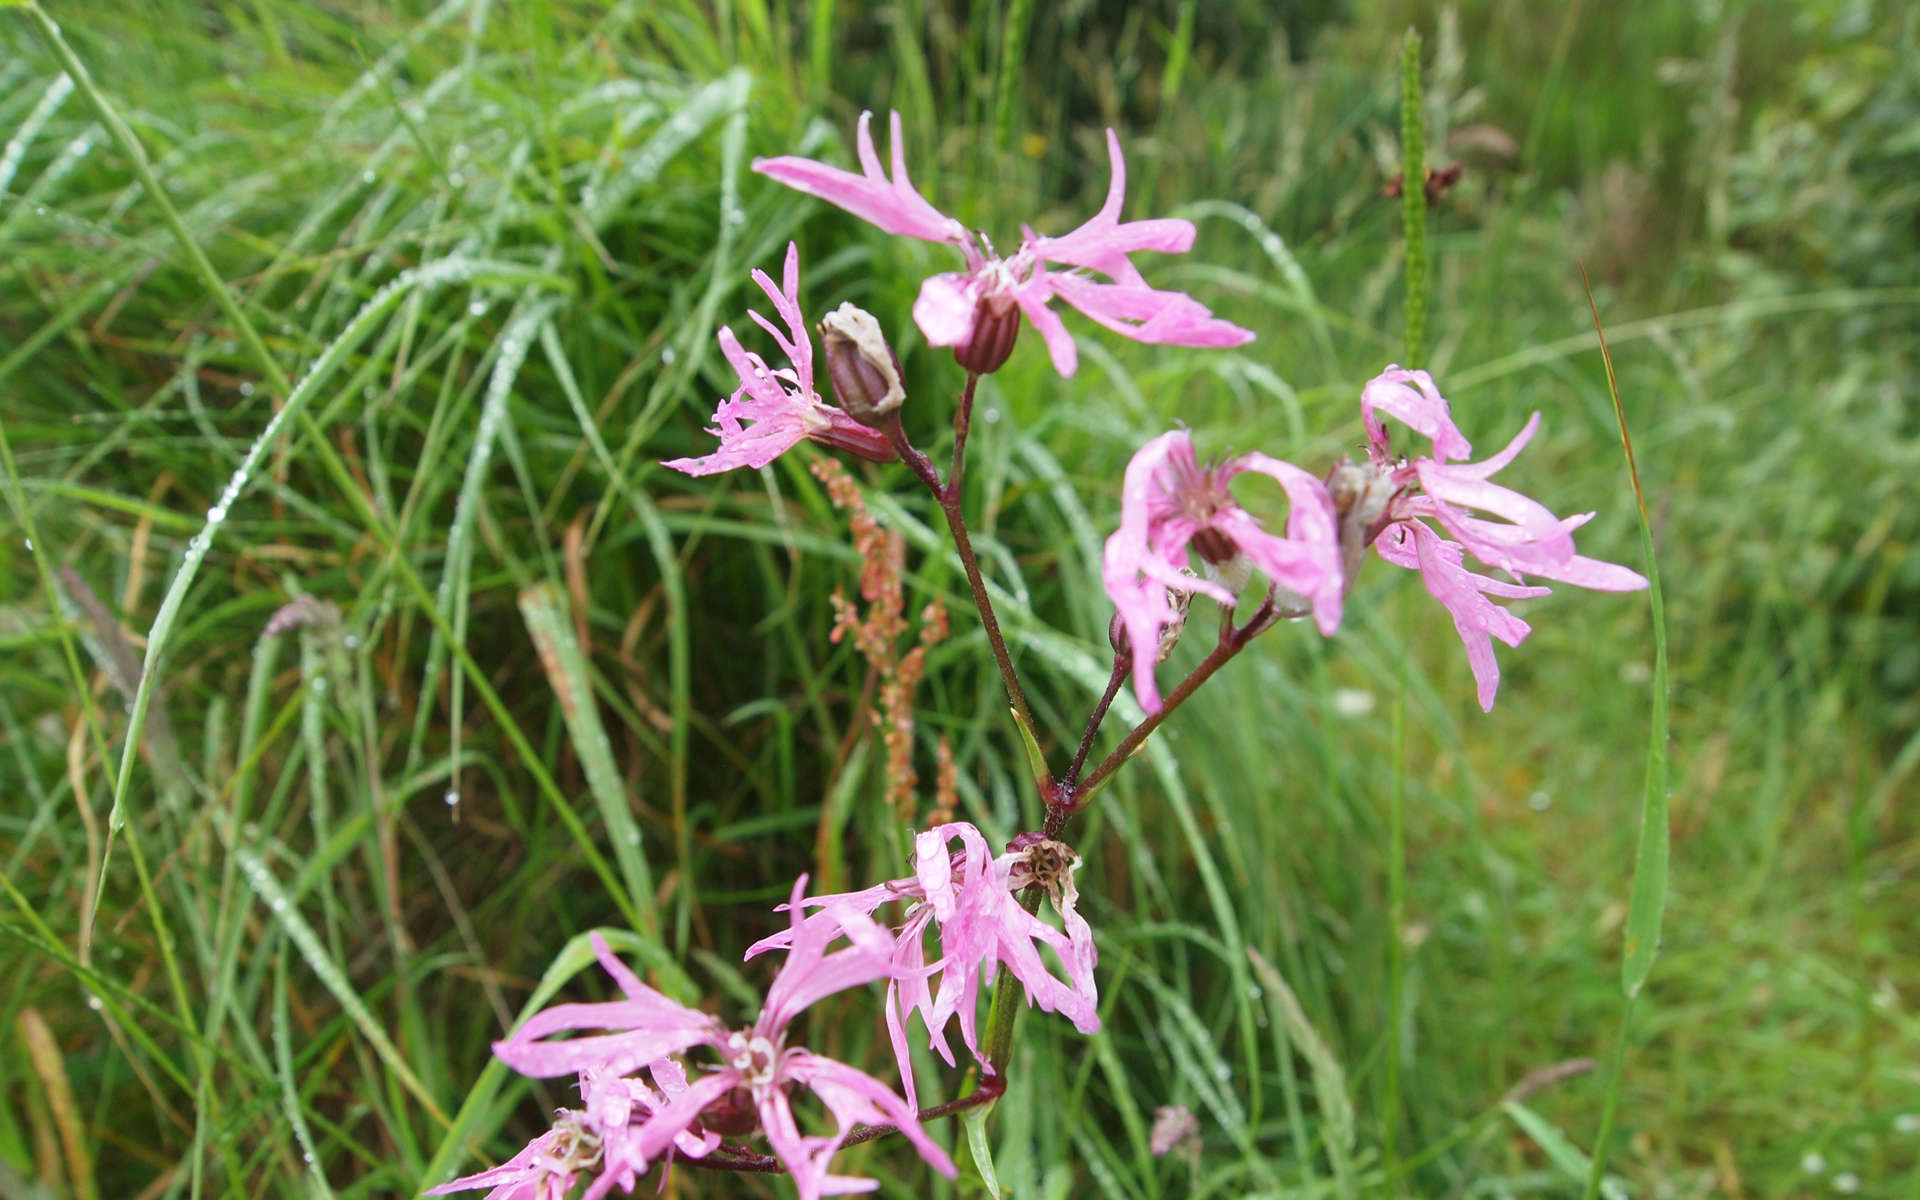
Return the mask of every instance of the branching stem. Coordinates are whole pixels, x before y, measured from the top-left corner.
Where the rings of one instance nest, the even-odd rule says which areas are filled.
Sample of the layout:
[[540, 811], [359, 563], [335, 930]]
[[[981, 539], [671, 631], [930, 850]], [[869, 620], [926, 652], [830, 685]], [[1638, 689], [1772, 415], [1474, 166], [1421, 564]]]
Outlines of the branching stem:
[[941, 510], [953, 538], [979, 614], [1011, 704], [1018, 718], [1030, 730], [1033, 726], [1030, 707], [1020, 683], [983, 579], [961, 508], [960, 485], [963, 469], [963, 458], [978, 375], [970, 371], [961, 394], [954, 421], [955, 438], [954, 457], [947, 482], [943, 486], [936, 468], [926, 455], [911, 444], [896, 418], [885, 431], [892, 445], [915, 476], [928, 488]]
[[[1089, 797], [1138, 749], [1160, 724], [1256, 636], [1283, 618], [1298, 615], [1280, 611], [1270, 595], [1243, 626], [1234, 626], [1230, 619], [1224, 621], [1217, 643], [1207, 656], [1178, 686], [1165, 696], [1162, 707], [1128, 732], [1118, 745], [1082, 780], [1075, 783], [1059, 808], [1062, 812], [1059, 822], [1079, 811]], [[1054, 825], [1054, 814], [1049, 812], [1049, 826]]]

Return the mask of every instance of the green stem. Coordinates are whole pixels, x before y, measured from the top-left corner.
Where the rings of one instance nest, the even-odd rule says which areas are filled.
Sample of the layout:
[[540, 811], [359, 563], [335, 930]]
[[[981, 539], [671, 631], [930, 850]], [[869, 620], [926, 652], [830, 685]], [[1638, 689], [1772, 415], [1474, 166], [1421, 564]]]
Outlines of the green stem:
[[[1392, 712], [1393, 771], [1388, 810], [1388, 1001], [1385, 1084], [1386, 1100], [1382, 1115], [1382, 1157], [1388, 1179], [1397, 1175], [1397, 1136], [1400, 1106], [1404, 976], [1405, 872], [1404, 812], [1405, 772], [1405, 687], [1398, 691]], [[1402, 621], [1401, 648], [1408, 644], [1407, 625]], [[1406, 676], [1404, 654], [1402, 656], [1402, 678]]]
[[1626, 1049], [1636, 997], [1630, 995], [1623, 1005], [1615, 1045], [1608, 1061], [1602, 1117], [1593, 1148], [1589, 1176], [1582, 1200], [1594, 1200], [1601, 1192], [1609, 1143], [1614, 1126], [1623, 1076]]
[[1402, 198], [1405, 259], [1405, 367], [1418, 368], [1423, 358], [1427, 295], [1425, 152], [1420, 61], [1422, 41], [1417, 31], [1409, 26], [1403, 42], [1401, 59], [1402, 77], [1401, 118]]

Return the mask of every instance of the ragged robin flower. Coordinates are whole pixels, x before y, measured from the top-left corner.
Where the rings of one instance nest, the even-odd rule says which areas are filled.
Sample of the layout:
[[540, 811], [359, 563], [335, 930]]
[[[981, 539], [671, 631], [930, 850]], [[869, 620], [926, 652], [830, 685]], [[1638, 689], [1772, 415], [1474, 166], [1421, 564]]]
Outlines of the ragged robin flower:
[[889, 461], [897, 456], [883, 435], [821, 399], [815, 387], [813, 346], [798, 301], [799, 268], [797, 246], [788, 244], [781, 286], [777, 288], [765, 273], [756, 269], [751, 276], [766, 294], [786, 328], [784, 333], [755, 311], [748, 314], [774, 339], [788, 359], [789, 367], [773, 370], [760, 355], [745, 350], [729, 327], [722, 327], [717, 336], [722, 352], [740, 380], [740, 386], [716, 407], [710, 432], [722, 440], [718, 449], [704, 457], [669, 460], [664, 465], [697, 477], [739, 467], [762, 467], [807, 438], [876, 461]]
[[[913, 1108], [882, 1082], [857, 1069], [788, 1043], [789, 1026], [800, 1013], [827, 996], [890, 976], [895, 939], [860, 912], [834, 911], [829, 922], [804, 923], [800, 903], [807, 877], [801, 876], [793, 888], [787, 958], [770, 986], [759, 1018], [745, 1029], [729, 1030], [711, 1016], [682, 1006], [647, 986], [595, 936], [594, 951], [627, 998], [616, 1002], [559, 1005], [535, 1015], [495, 1048], [496, 1057], [523, 1074], [542, 1077], [589, 1071], [623, 1077], [673, 1061], [667, 1056], [703, 1049], [718, 1056], [720, 1063], [682, 1088], [662, 1087], [667, 1094], [638, 1121], [625, 1164], [636, 1175], [674, 1150], [687, 1157], [701, 1157], [685, 1138], [689, 1132], [735, 1134], [758, 1128], [795, 1181], [802, 1200], [864, 1188], [865, 1181], [830, 1175], [830, 1161], [857, 1124], [894, 1123], [934, 1168], [953, 1178], [956, 1169], [944, 1151], [927, 1137]], [[789, 1095], [800, 1086], [814, 1092], [838, 1125], [833, 1135], [801, 1134]], [[548, 1037], [581, 1030], [606, 1032], [554, 1041]], [[850, 944], [830, 952], [828, 947], [844, 935]]]
[[912, 185], [905, 165], [899, 115], [890, 115], [892, 177], [883, 169], [870, 133], [871, 112], [861, 114], [856, 141], [860, 174], [795, 156], [755, 160], [755, 171], [833, 204], [889, 233], [955, 246], [962, 253], [966, 269], [925, 279], [912, 314], [931, 345], [953, 348], [962, 367], [983, 373], [998, 369], [1012, 349], [1022, 315], [1039, 332], [1060, 375], [1071, 376], [1078, 367], [1073, 337], [1048, 305], [1055, 297], [1117, 333], [1143, 343], [1217, 347], [1237, 346], [1252, 339], [1253, 333], [1212, 315], [1207, 308], [1184, 293], [1151, 288], [1128, 256], [1137, 251], [1186, 253], [1196, 234], [1191, 221], [1169, 218], [1122, 222], [1119, 218], [1125, 187], [1125, 166], [1116, 134], [1106, 131], [1112, 180], [1104, 203], [1095, 216], [1062, 237], [1044, 237], [1023, 225], [1018, 250], [1001, 257], [987, 238], [931, 206]]
[[[956, 1061], [944, 1031], [957, 1017], [964, 1045], [987, 1066], [978, 1038], [977, 1013], [981, 986], [991, 984], [1003, 964], [1018, 980], [1030, 1005], [1068, 1017], [1083, 1034], [1100, 1030], [1094, 972], [1097, 959], [1091, 928], [1077, 912], [1073, 874], [1080, 861], [1061, 843], [1025, 834], [997, 857], [974, 825], [955, 821], [923, 831], [915, 837], [915, 874], [857, 892], [805, 898], [794, 906], [817, 909], [805, 923], [830, 929], [850, 912], [864, 917], [891, 900], [908, 905], [896, 933], [885, 1007], [888, 1026], [909, 1100], [915, 1099], [905, 1018], [919, 1012], [933, 1048], [951, 1067]], [[1054, 928], [1021, 905], [1018, 895], [1030, 885], [1045, 890], [1061, 918], [1062, 929]], [[799, 925], [749, 947], [748, 957], [792, 943]], [[1066, 978], [1051, 971], [1040, 951], [1044, 945], [1060, 959]], [[938, 957], [929, 964], [924, 939], [930, 929], [938, 934]]]
[[[1154, 673], [1162, 631], [1183, 618], [1176, 597], [1183, 594], [1204, 594], [1231, 610], [1255, 568], [1267, 577], [1278, 607], [1290, 611], [1310, 611], [1322, 632], [1331, 635], [1340, 623], [1343, 589], [1334, 509], [1325, 484], [1299, 467], [1256, 452], [1202, 465], [1186, 430], [1175, 430], [1149, 441], [1132, 457], [1123, 479], [1121, 527], [1106, 542], [1102, 568], [1103, 582], [1124, 629], [1139, 703], [1149, 713], [1158, 711], [1161, 700]], [[1228, 486], [1236, 476], [1249, 472], [1266, 476], [1282, 486], [1290, 502], [1285, 536], [1269, 531], [1236, 501]], [[1190, 551], [1200, 558], [1205, 575], [1188, 570]]]
[[[1397, 566], [1418, 570], [1428, 591], [1447, 609], [1465, 646], [1482, 708], [1491, 710], [1500, 678], [1492, 640], [1516, 647], [1532, 632], [1528, 623], [1491, 600], [1550, 595], [1550, 589], [1525, 582], [1528, 575], [1607, 592], [1646, 588], [1647, 579], [1629, 568], [1576, 554], [1572, 533], [1595, 515], [1591, 512], [1562, 519], [1530, 497], [1491, 482], [1491, 476], [1511, 463], [1539, 429], [1537, 411], [1504, 449], [1480, 463], [1455, 462], [1471, 455], [1471, 445], [1451, 418], [1450, 407], [1427, 372], [1391, 366], [1362, 389], [1361, 410], [1367, 437], [1368, 461], [1336, 465], [1328, 483], [1340, 514], [1342, 547], [1349, 573], [1369, 541], [1380, 557]], [[1392, 416], [1429, 440], [1432, 454], [1409, 458], [1394, 452], [1381, 415]], [[1511, 582], [1468, 571], [1466, 554], [1511, 576]]]

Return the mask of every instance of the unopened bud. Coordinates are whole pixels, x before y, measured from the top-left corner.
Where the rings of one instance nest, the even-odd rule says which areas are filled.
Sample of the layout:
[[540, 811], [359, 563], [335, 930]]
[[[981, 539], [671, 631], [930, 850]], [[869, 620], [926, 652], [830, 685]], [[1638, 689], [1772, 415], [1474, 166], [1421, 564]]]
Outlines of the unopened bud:
[[995, 312], [995, 301], [984, 298], [977, 303], [970, 338], [954, 348], [955, 361], [965, 370], [980, 374], [992, 373], [1005, 363], [1013, 350], [1023, 316], [1017, 305], [1005, 302], [1004, 311]]
[[828, 377], [842, 410], [862, 423], [877, 428], [902, 406], [904, 395], [899, 362], [873, 315], [845, 301], [822, 320], [820, 328]]

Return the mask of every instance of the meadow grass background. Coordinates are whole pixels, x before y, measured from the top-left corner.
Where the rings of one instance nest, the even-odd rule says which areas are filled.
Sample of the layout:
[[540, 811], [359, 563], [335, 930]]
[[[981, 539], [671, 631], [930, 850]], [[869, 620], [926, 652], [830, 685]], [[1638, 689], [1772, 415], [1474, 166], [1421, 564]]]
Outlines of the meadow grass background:
[[[0, 384], [8, 526], [0, 542], [0, 1193], [12, 1196], [394, 1196], [511, 1154], [568, 1094], [490, 1069], [487, 1047], [533, 999], [601, 996], [581, 935], [606, 925], [669, 991], [743, 1018], [767, 970], [738, 961], [801, 870], [825, 890], [900, 873], [907, 833], [879, 800], [879, 749], [857, 718], [864, 664], [824, 635], [858, 563], [801, 450], [763, 473], [690, 480], [656, 464], [709, 447], [701, 422], [729, 381], [712, 336], [754, 300], [745, 274], [800, 242], [810, 314], [849, 298], [881, 316], [907, 365], [916, 438], [938, 444], [957, 371], [919, 342], [907, 313], [920, 277], [952, 264], [750, 174], [752, 156], [796, 151], [848, 162], [859, 109], [902, 111], [915, 179], [936, 204], [999, 236], [1077, 223], [1106, 186], [1101, 126], [1118, 127], [1131, 167], [1127, 215], [1187, 214], [1201, 229], [1193, 254], [1147, 266], [1261, 336], [1233, 353], [1135, 347], [1080, 322], [1082, 370], [1059, 380], [1030, 336], [981, 392], [969, 510], [1049, 745], [1073, 738], [1104, 677], [1107, 608], [1096, 570], [1127, 454], [1177, 421], [1213, 452], [1256, 447], [1316, 468], [1358, 445], [1357, 387], [1400, 353], [1396, 53], [1410, 22], [1425, 34], [1429, 153], [1469, 168], [1434, 214], [1428, 364], [1483, 450], [1541, 409], [1545, 432], [1506, 477], [1562, 512], [1599, 509], [1582, 549], [1639, 565], [1632, 501], [1578, 266], [1585, 264], [1615, 357], [1666, 578], [1673, 712], [1672, 883], [1664, 952], [1630, 1026], [1609, 1186], [1636, 1196], [1920, 1195], [1919, 837], [1910, 803], [1920, 718], [1920, 426], [1912, 400], [1920, 319], [1920, 20], [1900, 3], [1373, 6], [694, 3], [381, 5], [136, 1], [52, 9], [293, 390], [291, 405], [182, 252], [138, 172], [21, 12], [0, 11]], [[989, 1123], [999, 1177], [1017, 1195], [1579, 1195], [1600, 1116], [1603, 1074], [1530, 1074], [1617, 1047], [1620, 952], [1652, 698], [1646, 598], [1563, 592], [1533, 606], [1492, 715], [1479, 713], [1457, 639], [1415, 581], [1374, 565], [1337, 639], [1271, 634], [1173, 721], [1079, 827], [1084, 905], [1101, 937], [1102, 1035], [1025, 1018], [1013, 1087]], [[911, 606], [944, 594], [957, 635], [935, 650], [918, 717], [923, 778], [941, 733], [954, 745], [965, 815], [1002, 836], [1038, 821], [1018, 746], [943, 531], [902, 471], [860, 467], [873, 507], [911, 543]], [[842, 1157], [898, 1195], [970, 1195], [881, 1143]], [[1149, 1157], [1145, 1130], [1163, 1103], [1197, 1112], [1206, 1143], [1197, 1165]], [[886, 1058], [877, 1018], [857, 1006], [810, 1041], [868, 1066]], [[1404, 918], [1390, 921], [1387, 813], [1405, 788]], [[784, 1194], [785, 1184], [678, 1172], [676, 1194]], [[142, 740], [121, 772], [142, 654], [160, 636]], [[262, 640], [269, 616], [302, 595], [318, 615], [298, 634]], [[156, 629], [184, 561], [198, 572]]]

